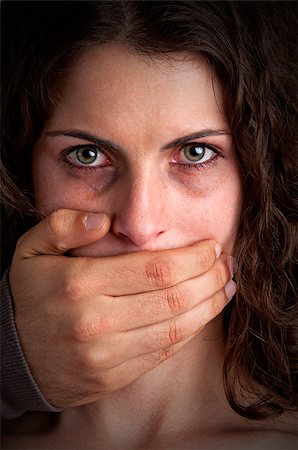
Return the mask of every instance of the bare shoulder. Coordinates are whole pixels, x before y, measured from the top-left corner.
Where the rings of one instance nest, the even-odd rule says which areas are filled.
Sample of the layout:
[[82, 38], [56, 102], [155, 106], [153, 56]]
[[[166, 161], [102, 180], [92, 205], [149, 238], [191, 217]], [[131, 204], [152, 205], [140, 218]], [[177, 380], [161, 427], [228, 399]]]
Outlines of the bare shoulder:
[[[171, 446], [167, 445], [160, 447], [165, 449], [190, 450], [190, 449], [203, 450], [294, 450], [298, 449], [297, 417], [292, 416], [287, 418], [285, 417], [281, 420], [277, 420], [265, 423], [258, 423], [247, 421], [244, 426], [232, 426], [228, 429], [211, 429], [208, 431], [204, 430], [194, 434], [192, 437], [189, 432], [181, 441], [181, 436], [176, 436], [176, 447], [173, 440]], [[179, 445], [178, 442], [184, 442], [184, 446]]]
[[297, 450], [298, 446], [298, 436], [291, 433], [268, 432], [259, 440], [262, 444], [262, 449], [275, 450]]
[[[229, 440], [227, 440], [223, 448], [228, 449], [237, 449], [241, 448], [243, 450], [297, 450], [298, 446], [298, 437], [291, 433], [285, 433], [274, 431], [259, 431], [253, 430], [249, 432], [237, 433], [232, 437], [232, 435]], [[216, 448], [222, 448], [220, 446]]]
[[233, 415], [234, 423], [230, 417], [228, 421], [216, 424], [206, 423], [204, 427], [188, 429], [182, 431], [170, 433], [162, 439], [157, 441], [153, 440], [149, 445], [144, 448], [148, 450], [241, 450], [298, 450], [297, 415], [291, 414], [283, 414], [283, 416], [278, 418], [260, 422], [246, 419], [237, 415]]
[[244, 421], [245, 425], [235, 429], [226, 435], [226, 441], [234, 442], [232, 447], [230, 443], [230, 448], [240, 448], [244, 450], [298, 450], [298, 413], [294, 412], [286, 412], [279, 416], [273, 419], [268, 419], [265, 421]]
[[209, 432], [200, 431], [192, 441], [185, 448], [193, 449], [236, 450], [298, 450], [298, 413], [290, 413], [285, 413], [278, 417], [264, 421], [254, 421], [243, 418], [238, 415], [234, 416], [234, 422], [230, 420], [222, 426], [219, 423], [216, 429], [210, 429]]
[[229, 447], [228, 444], [225, 448], [235, 449], [250, 450], [297, 450], [298, 446], [298, 436], [293, 433], [276, 431], [272, 430], [252, 430], [247, 432], [239, 433], [235, 433], [233, 440], [232, 438], [233, 445]]
[[276, 419], [273, 423], [276, 427], [277, 431], [284, 432], [284, 433], [293, 434], [296, 436], [298, 435], [298, 411], [293, 411], [289, 412], [286, 412]]

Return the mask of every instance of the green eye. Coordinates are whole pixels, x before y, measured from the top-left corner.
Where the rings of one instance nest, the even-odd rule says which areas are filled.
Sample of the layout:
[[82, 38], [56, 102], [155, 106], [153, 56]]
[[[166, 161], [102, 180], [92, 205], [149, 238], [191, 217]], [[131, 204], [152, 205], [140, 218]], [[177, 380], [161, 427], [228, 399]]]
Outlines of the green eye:
[[68, 149], [66, 155], [65, 153], [65, 158], [69, 164], [73, 166], [78, 168], [93, 169], [104, 167], [111, 165], [111, 161], [109, 159], [98, 147], [91, 145], [82, 145]]
[[183, 150], [183, 152], [186, 158], [190, 161], [194, 162], [198, 162], [205, 156], [206, 150], [205, 146], [195, 145], [189, 145], [191, 146], [186, 146]]
[[76, 156], [79, 162], [83, 164], [91, 164], [96, 160], [98, 156], [97, 151], [89, 147], [82, 147], [76, 150]]

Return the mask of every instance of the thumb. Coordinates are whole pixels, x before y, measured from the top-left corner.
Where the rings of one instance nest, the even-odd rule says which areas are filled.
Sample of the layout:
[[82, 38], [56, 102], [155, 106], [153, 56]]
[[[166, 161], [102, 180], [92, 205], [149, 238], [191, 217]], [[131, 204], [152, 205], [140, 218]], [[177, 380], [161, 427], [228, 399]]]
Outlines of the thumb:
[[108, 233], [111, 223], [108, 215], [104, 213], [93, 213], [78, 211], [67, 209], [58, 209], [52, 213], [23, 235], [18, 242], [16, 250], [22, 258], [29, 258], [38, 255], [57, 255], [62, 254], [71, 249], [92, 243], [103, 238]]

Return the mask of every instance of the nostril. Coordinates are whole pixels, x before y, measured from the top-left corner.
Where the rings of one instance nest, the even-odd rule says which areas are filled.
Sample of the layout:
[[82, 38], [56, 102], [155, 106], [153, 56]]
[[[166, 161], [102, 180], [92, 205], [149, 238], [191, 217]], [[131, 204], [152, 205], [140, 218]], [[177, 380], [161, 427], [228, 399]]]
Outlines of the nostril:
[[114, 234], [119, 238], [123, 240], [127, 240], [131, 241], [131, 240], [128, 236], [121, 232], [115, 232], [114, 230]]
[[156, 239], [160, 237], [168, 228], [165, 222], [166, 218], [165, 215], [161, 215], [158, 207], [156, 211], [153, 207], [151, 209], [145, 208], [142, 204], [135, 202], [134, 207], [127, 205], [123, 206], [121, 211], [115, 214], [112, 220], [111, 230], [115, 236], [123, 242], [131, 244], [140, 249], [147, 247], [150, 242], [150, 246], [154, 246]]
[[125, 242], [128, 242], [136, 247], [140, 248], [139, 249], [147, 247], [149, 244], [154, 246], [156, 239], [164, 233], [164, 231], [152, 232], [154, 231], [149, 231], [144, 229], [143, 231], [133, 232], [129, 233], [128, 231], [127, 235], [125, 232], [114, 230], [113, 232], [115, 236]]

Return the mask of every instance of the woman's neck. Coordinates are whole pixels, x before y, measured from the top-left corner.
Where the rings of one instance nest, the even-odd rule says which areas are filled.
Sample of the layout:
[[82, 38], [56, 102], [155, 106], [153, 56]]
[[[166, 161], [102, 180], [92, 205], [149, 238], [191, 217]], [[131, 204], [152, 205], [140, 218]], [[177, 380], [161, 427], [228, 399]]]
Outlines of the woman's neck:
[[62, 423], [72, 432], [71, 427], [79, 427], [81, 433], [85, 433], [94, 439], [102, 441], [107, 448], [117, 448], [117, 442], [124, 449], [127, 442], [127, 448], [148, 442], [149, 438], [163, 436], [168, 433], [177, 433], [192, 429], [196, 430], [208, 422], [208, 427], [215, 425], [220, 418], [222, 422], [222, 407], [226, 408], [222, 384], [222, 333], [220, 320], [214, 320], [177, 354], [123, 389], [107, 396], [96, 402], [83, 406], [65, 411]]

